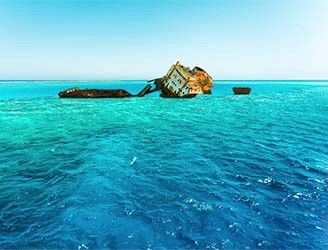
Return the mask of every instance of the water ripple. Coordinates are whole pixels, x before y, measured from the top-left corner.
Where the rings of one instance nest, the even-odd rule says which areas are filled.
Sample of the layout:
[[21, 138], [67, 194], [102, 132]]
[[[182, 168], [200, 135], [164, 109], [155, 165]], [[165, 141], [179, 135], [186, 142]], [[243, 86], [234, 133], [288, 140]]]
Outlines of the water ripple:
[[92, 249], [97, 248], [142, 248], [247, 249], [290, 248], [327, 249], [328, 173], [328, 92], [326, 87], [304, 88], [299, 86], [298, 90], [256, 94], [249, 96], [204, 96], [189, 100], [170, 100], [151, 97], [127, 100], [62, 100], [50, 97], [0, 100], [0, 233], [0, 248]]

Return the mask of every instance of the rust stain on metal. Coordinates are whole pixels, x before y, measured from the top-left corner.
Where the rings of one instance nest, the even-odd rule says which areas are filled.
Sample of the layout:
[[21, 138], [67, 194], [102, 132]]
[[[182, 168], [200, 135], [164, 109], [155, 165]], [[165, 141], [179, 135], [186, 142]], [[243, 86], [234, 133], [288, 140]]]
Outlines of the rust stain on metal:
[[199, 94], [211, 94], [211, 90], [213, 85], [213, 80], [211, 76], [207, 72], [201, 68], [196, 66], [192, 69], [184, 66], [178, 61], [176, 64], [172, 65], [166, 75], [161, 78], [155, 79], [154, 83], [161, 89], [161, 97], [193, 97]]

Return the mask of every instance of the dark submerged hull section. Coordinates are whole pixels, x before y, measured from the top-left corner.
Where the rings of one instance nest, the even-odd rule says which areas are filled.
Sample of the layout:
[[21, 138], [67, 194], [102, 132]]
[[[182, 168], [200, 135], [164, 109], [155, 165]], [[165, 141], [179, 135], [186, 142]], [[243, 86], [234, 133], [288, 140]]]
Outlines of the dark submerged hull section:
[[165, 98], [173, 98], [184, 99], [188, 99], [193, 98], [197, 96], [197, 94], [190, 94], [182, 96], [177, 96], [171, 95], [173, 96], [163, 94], [162, 92], [160, 95], [160, 97]]
[[157, 86], [153, 87], [151, 84], [147, 84], [138, 94], [134, 95], [123, 89], [86, 89], [72, 88], [58, 93], [59, 97], [62, 98], [117, 98], [138, 97], [144, 97], [144, 96], [160, 90]]
[[120, 98], [131, 97], [134, 96], [127, 91], [122, 89], [115, 89], [111, 90], [103, 89], [87, 89], [83, 90], [77, 89], [69, 89], [59, 93], [59, 97], [64, 98]]
[[160, 97], [161, 95], [161, 97], [172, 98], [179, 98], [179, 96], [175, 93], [173, 92], [165, 86], [163, 81], [162, 78], [159, 78], [155, 80], [154, 83], [161, 91]]

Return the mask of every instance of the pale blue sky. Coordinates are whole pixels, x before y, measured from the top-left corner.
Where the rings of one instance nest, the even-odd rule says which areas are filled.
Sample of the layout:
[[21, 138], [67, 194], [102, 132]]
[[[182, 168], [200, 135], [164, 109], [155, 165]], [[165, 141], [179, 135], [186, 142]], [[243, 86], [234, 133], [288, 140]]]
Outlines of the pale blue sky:
[[165, 74], [169, 66], [177, 60], [189, 66], [199, 65], [204, 68], [217, 79], [328, 79], [328, 0], [170, 0], [141, 0], [91, 1], [55, 0], [51, 1], [41, 0], [0, 0], [0, 79], [150, 79]]

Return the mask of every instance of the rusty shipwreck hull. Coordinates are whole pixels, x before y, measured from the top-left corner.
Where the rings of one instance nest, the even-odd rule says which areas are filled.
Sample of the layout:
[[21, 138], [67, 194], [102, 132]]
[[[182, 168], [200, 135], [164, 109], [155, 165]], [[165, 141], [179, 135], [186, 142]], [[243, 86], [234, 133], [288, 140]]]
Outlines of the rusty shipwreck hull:
[[121, 89], [110, 90], [104, 89], [86, 89], [82, 90], [77, 88], [73, 89], [69, 89], [58, 93], [59, 97], [64, 98], [123, 98], [130, 97], [133, 95], [128, 92], [128, 91]]
[[62, 98], [122, 98], [137, 97], [141, 97], [159, 90], [156, 86], [154, 88], [151, 84], [147, 84], [138, 94], [134, 95], [127, 91], [123, 89], [87, 89], [71, 88], [64, 91], [58, 93], [59, 97]]

